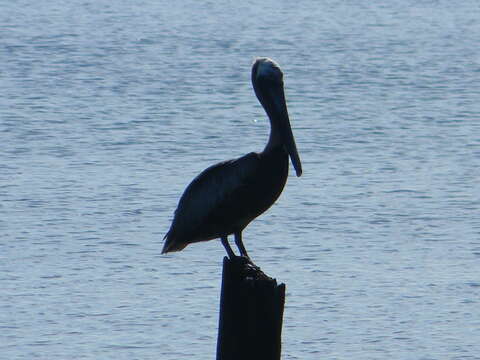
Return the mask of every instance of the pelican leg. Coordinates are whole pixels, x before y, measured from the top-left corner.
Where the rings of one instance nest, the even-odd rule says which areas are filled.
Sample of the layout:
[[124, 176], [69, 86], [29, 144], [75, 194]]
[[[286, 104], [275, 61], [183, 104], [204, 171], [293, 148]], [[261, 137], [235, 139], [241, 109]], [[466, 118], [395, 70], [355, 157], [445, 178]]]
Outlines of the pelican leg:
[[244, 257], [249, 258], [246, 249], [243, 244], [241, 231], [234, 233], [235, 239], [235, 243], [237, 246], [240, 252], [241, 257], [242, 256], [246, 256]]
[[236, 256], [233, 251], [228, 242], [228, 240], [227, 236], [223, 236], [225, 237], [221, 237], [221, 240], [222, 244], [227, 252], [228, 255], [230, 259], [232, 259], [236, 257]]

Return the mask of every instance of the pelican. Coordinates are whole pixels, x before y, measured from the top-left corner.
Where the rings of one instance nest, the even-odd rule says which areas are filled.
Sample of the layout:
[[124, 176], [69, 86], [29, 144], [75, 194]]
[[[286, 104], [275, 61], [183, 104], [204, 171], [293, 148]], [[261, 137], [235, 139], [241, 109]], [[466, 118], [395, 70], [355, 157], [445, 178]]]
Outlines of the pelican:
[[205, 241], [220, 238], [230, 258], [236, 257], [226, 238], [232, 234], [241, 256], [249, 258], [242, 240], [242, 231], [254, 219], [271, 207], [281, 193], [287, 180], [290, 157], [297, 176], [302, 176], [302, 167], [291, 128], [285, 99], [283, 83], [283, 74], [277, 63], [268, 58], [257, 58], [252, 67], [251, 78], [255, 94], [269, 117], [271, 129], [268, 141], [263, 151], [259, 153], [252, 152], [240, 158], [218, 163], [201, 172], [187, 187], [180, 199], [170, 228], [164, 239], [166, 240], [161, 254], [182, 250], [191, 243]]

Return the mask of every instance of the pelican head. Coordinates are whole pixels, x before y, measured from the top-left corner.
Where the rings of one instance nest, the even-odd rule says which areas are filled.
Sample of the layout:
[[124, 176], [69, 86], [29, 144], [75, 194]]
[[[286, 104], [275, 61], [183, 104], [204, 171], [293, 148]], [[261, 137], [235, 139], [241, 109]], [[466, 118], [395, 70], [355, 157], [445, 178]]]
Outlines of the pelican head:
[[281, 144], [289, 155], [296, 172], [297, 177], [302, 175], [302, 167], [291, 128], [285, 99], [283, 81], [283, 73], [278, 64], [274, 61], [268, 58], [257, 58], [254, 63], [252, 69], [252, 83], [256, 95], [266, 112], [270, 120], [271, 126], [271, 134], [267, 148], [276, 146]]

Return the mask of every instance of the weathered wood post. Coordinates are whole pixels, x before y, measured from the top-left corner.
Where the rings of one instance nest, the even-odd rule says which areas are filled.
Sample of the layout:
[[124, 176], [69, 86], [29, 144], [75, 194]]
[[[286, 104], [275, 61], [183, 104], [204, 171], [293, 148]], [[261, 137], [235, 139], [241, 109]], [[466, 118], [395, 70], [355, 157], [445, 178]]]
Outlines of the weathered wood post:
[[276, 280], [267, 276], [256, 266], [243, 257], [231, 259], [224, 257], [223, 268], [220, 308], [220, 313], [217, 346], [217, 360], [280, 360], [281, 350], [281, 335], [283, 314], [285, 298], [285, 284], [277, 285]]

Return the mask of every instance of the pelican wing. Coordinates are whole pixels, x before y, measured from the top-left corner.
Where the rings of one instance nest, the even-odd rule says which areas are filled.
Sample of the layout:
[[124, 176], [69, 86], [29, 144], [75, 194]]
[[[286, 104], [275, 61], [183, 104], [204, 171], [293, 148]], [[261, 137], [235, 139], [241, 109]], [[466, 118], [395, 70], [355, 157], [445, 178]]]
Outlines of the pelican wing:
[[[208, 168], [198, 175], [188, 186], [182, 196], [177, 207], [172, 225], [166, 236], [167, 240], [164, 250], [169, 251], [173, 251], [178, 246], [179, 250], [185, 246], [185, 242], [191, 242], [211, 239], [220, 236], [217, 234], [211, 234], [206, 238], [201, 238], [207, 236], [196, 231], [210, 219], [213, 213], [218, 212], [218, 209], [222, 209], [229, 206], [229, 201], [237, 195], [246, 186], [254, 180], [259, 164], [259, 155], [252, 152], [240, 158], [219, 163]], [[176, 247], [172, 242], [177, 242]]]

